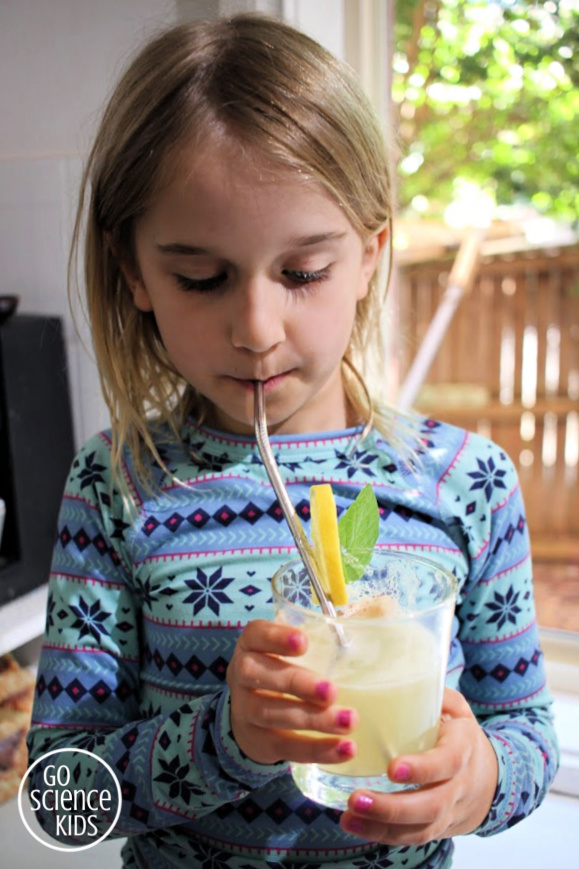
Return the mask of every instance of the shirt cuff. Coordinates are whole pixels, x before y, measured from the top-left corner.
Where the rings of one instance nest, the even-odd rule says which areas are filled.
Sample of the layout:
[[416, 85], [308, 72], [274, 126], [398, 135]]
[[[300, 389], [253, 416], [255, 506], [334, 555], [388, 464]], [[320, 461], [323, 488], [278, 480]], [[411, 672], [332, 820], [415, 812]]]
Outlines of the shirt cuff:
[[514, 820], [514, 814], [517, 803], [516, 754], [502, 734], [486, 730], [486, 734], [496, 754], [498, 763], [498, 782], [489, 812], [478, 828], [474, 829], [473, 834], [484, 836], [490, 836], [500, 832], [511, 826]]
[[219, 700], [216, 711], [216, 726], [214, 738], [221, 770], [238, 782], [244, 788], [249, 791], [260, 787], [280, 776], [289, 772], [289, 764], [285, 761], [280, 761], [273, 764], [262, 764], [252, 760], [242, 751], [234, 739], [231, 727], [231, 700], [229, 690], [225, 688]]

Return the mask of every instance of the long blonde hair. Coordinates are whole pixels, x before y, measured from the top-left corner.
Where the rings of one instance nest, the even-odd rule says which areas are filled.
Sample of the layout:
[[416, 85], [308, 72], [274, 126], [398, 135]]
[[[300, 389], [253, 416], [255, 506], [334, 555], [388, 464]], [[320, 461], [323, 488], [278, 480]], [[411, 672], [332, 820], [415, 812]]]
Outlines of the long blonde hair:
[[[75, 274], [84, 230], [84, 273], [87, 310], [102, 389], [112, 420], [114, 466], [118, 469], [123, 444], [131, 448], [138, 472], [146, 478], [147, 456], [159, 459], [151, 432], [151, 419], [167, 423], [176, 439], [187, 414], [203, 419], [207, 402], [177, 372], [164, 349], [153, 315], [137, 310], [119, 264], [134, 257], [134, 220], [146, 211], [165, 182], [173, 159], [185, 147], [201, 146], [213, 133], [229, 135], [282, 165], [307, 173], [334, 197], [363, 240], [392, 223], [393, 198], [389, 159], [381, 127], [353, 72], [306, 35], [277, 20], [257, 15], [240, 15], [179, 25], [160, 33], [138, 53], [121, 78], [108, 103], [87, 162], [81, 189], [68, 275]], [[374, 384], [384, 378], [381, 325], [385, 288], [383, 277], [377, 272], [372, 278], [367, 296], [360, 302], [343, 367], [345, 389], [353, 409], [361, 419], [372, 420], [387, 433], [391, 419]]]

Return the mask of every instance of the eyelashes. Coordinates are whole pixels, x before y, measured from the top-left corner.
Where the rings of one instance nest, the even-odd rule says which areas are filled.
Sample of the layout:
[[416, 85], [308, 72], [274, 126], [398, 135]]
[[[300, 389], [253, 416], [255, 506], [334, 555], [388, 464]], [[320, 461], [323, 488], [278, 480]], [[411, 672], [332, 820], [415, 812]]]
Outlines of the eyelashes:
[[222, 273], [203, 279], [194, 279], [179, 275], [175, 275], [177, 281], [181, 289], [187, 292], [209, 292], [217, 289], [223, 285], [227, 278], [226, 273]]
[[[177, 274], [175, 276], [176, 281], [181, 289], [187, 292], [197, 292], [201, 293], [214, 291], [225, 286], [228, 278], [227, 273], [223, 272], [216, 275], [201, 279], [196, 279]], [[330, 275], [329, 267], [315, 271], [293, 270], [286, 269], [282, 273], [288, 284], [293, 287], [304, 289], [328, 279]]]
[[292, 282], [298, 286], [302, 287], [307, 285], [321, 282], [329, 277], [329, 268], [325, 268], [320, 270], [314, 271], [288, 270], [284, 270], [283, 274]]

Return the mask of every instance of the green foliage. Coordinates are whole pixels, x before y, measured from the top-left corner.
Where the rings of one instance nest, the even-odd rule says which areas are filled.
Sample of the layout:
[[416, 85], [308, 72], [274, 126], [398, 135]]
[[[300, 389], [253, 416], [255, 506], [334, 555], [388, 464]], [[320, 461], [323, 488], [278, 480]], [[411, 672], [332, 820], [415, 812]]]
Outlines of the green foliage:
[[457, 178], [473, 183], [493, 197], [497, 205], [532, 203], [540, 212], [563, 220], [577, 221], [579, 207], [579, 0], [397, 0], [393, 96], [400, 119], [399, 200], [403, 211], [419, 196], [424, 214], [439, 217], [455, 194]]
[[379, 533], [379, 510], [377, 500], [371, 485], [367, 483], [358, 494], [356, 498], [339, 520], [338, 527], [345, 581], [350, 582], [360, 578], [364, 573], [367, 566], [370, 562]]

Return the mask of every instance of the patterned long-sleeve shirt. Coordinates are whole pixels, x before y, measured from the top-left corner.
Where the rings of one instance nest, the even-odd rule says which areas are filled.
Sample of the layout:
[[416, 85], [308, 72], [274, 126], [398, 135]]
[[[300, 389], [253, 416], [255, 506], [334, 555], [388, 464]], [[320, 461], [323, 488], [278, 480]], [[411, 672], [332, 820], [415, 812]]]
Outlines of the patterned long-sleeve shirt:
[[[295, 548], [253, 439], [225, 435], [186, 424], [181, 445], [158, 441], [167, 470], [155, 468], [155, 489], [139, 484], [129, 453], [124, 456], [123, 475], [132, 497], [123, 497], [112, 475], [110, 434], [103, 432], [91, 439], [75, 458], [64, 494], [49, 586], [46, 632], [40, 663], [29, 746], [32, 761], [49, 751], [76, 746], [91, 751], [109, 763], [122, 785], [122, 811], [113, 835], [129, 837], [123, 849], [124, 866], [158, 869], [181, 866], [263, 869], [267, 866], [427, 868], [449, 866], [452, 842], [444, 840], [417, 847], [382, 847], [345, 833], [339, 828], [339, 813], [307, 800], [294, 785], [287, 763], [264, 765], [253, 762], [238, 748], [231, 731], [226, 670], [241, 629], [250, 619], [274, 617], [269, 581], [276, 569], [295, 556]], [[476, 833], [484, 836], [500, 832], [526, 816], [542, 801], [556, 770], [558, 755], [534, 608], [529, 540], [518, 479], [511, 461], [497, 445], [475, 434], [427, 419], [422, 420], [417, 460], [404, 460], [377, 431], [360, 441], [360, 430], [273, 438], [273, 449], [296, 510], [308, 530], [310, 484], [331, 482], [339, 511], [346, 509], [364, 485], [371, 482], [381, 511], [379, 547], [425, 555], [456, 574], [459, 589], [446, 682], [464, 694], [494, 747], [499, 763], [499, 781], [490, 812]], [[88, 754], [75, 755], [74, 766], [98, 782], [104, 768]], [[50, 812], [39, 820], [50, 829]]]

